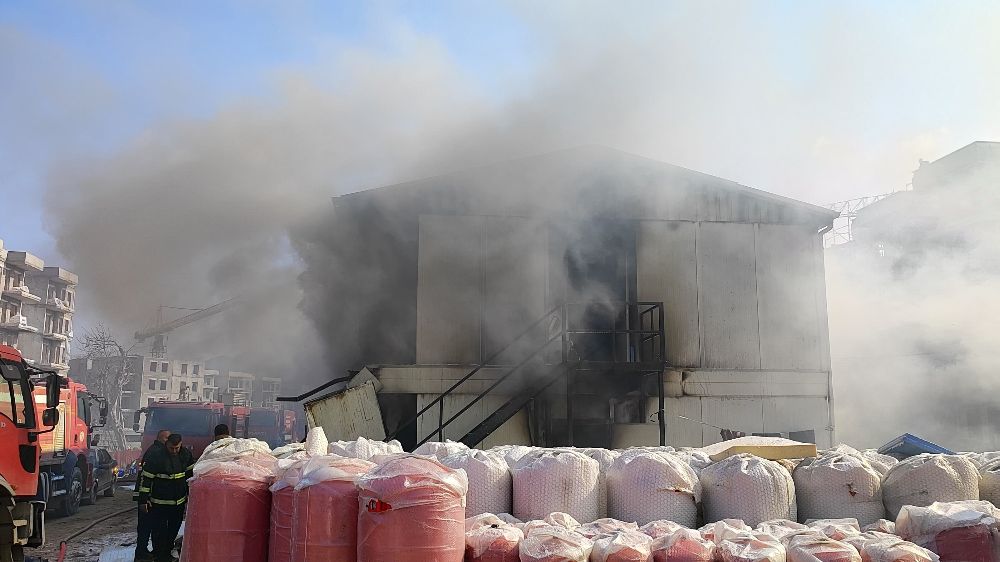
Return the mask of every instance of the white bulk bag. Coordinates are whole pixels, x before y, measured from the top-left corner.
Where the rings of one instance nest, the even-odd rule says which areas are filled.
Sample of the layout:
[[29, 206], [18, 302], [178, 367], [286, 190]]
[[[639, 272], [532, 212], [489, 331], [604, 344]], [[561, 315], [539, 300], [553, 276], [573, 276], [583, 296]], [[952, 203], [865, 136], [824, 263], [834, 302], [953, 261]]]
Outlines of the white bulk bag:
[[785, 519], [796, 520], [795, 488], [791, 475], [778, 463], [747, 454], [737, 454], [709, 466], [701, 472], [701, 479], [705, 517], [705, 521], [716, 521], [728, 518], [741, 519], [752, 527], [770, 519]]
[[600, 518], [599, 507], [599, 491], [600, 471], [598, 462], [580, 453], [551, 451], [522, 458], [513, 469], [513, 515], [522, 520], [542, 519], [552, 512], [565, 512], [578, 520], [591, 521]]
[[450, 440], [443, 442], [435, 442], [431, 441], [423, 444], [416, 448], [412, 453], [416, 454], [435, 457], [441, 459], [449, 455], [469, 450], [469, 447], [463, 443]]
[[697, 504], [701, 498], [701, 485], [697, 473], [685, 462], [668, 454], [645, 452], [620, 456], [607, 472], [608, 504], [608, 516], [625, 521], [634, 521], [641, 525], [661, 519], [673, 521], [687, 527], [694, 527], [697, 523]]
[[838, 451], [826, 451], [817, 458], [803, 460], [792, 474], [796, 491], [798, 520], [854, 518], [862, 525], [867, 525], [884, 517], [884, 510], [880, 473], [867, 461], [860, 456]]
[[882, 485], [883, 497], [886, 510], [890, 519], [895, 519], [904, 505], [927, 506], [935, 502], [946, 502], [979, 499], [979, 471], [970, 459], [955, 455], [921, 454], [902, 461], [891, 469], [886, 475]]
[[995, 459], [982, 465], [980, 469], [980, 499], [991, 502], [996, 506], [1000, 506], [1000, 459]]
[[487, 513], [510, 513], [512, 502], [512, 478], [506, 463], [502, 458], [487, 451], [473, 450], [465, 450], [447, 456], [441, 459], [442, 464], [457, 469], [463, 469], [468, 477], [469, 485], [467, 496], [466, 515], [471, 516]]
[[373, 458], [378, 456], [395, 454], [404, 452], [399, 441], [394, 440], [387, 442], [368, 439], [362, 436], [355, 440], [351, 441], [338, 441], [330, 443], [327, 451], [331, 454], [336, 454], [341, 456], [366, 460], [373, 460]]

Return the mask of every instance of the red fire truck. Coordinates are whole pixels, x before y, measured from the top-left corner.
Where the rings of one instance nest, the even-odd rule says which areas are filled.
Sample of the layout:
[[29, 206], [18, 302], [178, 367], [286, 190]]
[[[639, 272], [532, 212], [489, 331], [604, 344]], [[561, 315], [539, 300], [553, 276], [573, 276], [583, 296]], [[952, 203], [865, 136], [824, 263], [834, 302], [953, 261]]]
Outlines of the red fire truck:
[[[107, 455], [99, 455], [93, 430], [106, 424], [108, 408], [106, 399], [88, 392], [87, 387], [69, 378], [61, 378], [59, 421], [51, 432], [43, 434], [39, 439], [40, 453], [39, 498], [46, 502], [46, 510], [66, 517], [77, 513], [81, 504], [89, 505], [96, 503], [99, 493], [111, 497], [114, 493], [114, 471], [104, 465], [111, 458]], [[34, 391], [36, 405], [46, 401], [44, 389], [39, 388]]]
[[[24, 546], [41, 546], [45, 541], [44, 522], [45, 503], [37, 498], [39, 483], [39, 438], [53, 427], [58, 424], [61, 377], [55, 373], [37, 371], [28, 366], [19, 352], [13, 347], [0, 344], [0, 372], [5, 387], [0, 391], [0, 503], [4, 504], [0, 512], [0, 560], [22, 560]], [[33, 395], [32, 375], [44, 376], [45, 399], [41, 416], [36, 418], [36, 404]]]
[[275, 448], [288, 443], [298, 441], [300, 437], [297, 432], [295, 411], [269, 408], [256, 408], [251, 409], [249, 424], [249, 436], [266, 442], [270, 447]]
[[161, 401], [152, 403], [135, 412], [133, 431], [139, 432], [141, 415], [146, 414], [145, 426], [142, 432], [142, 450], [145, 451], [154, 441], [159, 430], [166, 429], [182, 435], [184, 445], [190, 448], [197, 459], [214, 437], [213, 428], [220, 423], [228, 424], [232, 437], [248, 437], [250, 406], [228, 405], [218, 402]]

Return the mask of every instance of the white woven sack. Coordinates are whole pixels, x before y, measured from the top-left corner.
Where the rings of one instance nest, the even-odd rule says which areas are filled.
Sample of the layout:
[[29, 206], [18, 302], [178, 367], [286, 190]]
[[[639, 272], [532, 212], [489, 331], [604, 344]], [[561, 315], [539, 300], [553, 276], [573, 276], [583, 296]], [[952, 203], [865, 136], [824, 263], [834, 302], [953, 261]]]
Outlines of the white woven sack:
[[548, 452], [523, 458], [513, 467], [513, 515], [523, 521], [543, 519], [552, 512], [564, 512], [581, 521], [592, 521], [600, 518], [599, 507], [599, 491], [598, 487], [600, 475], [599, 463], [583, 454], [575, 452]]
[[356, 458], [364, 460], [371, 460], [376, 457], [386, 455], [398, 454], [404, 452], [399, 441], [393, 440], [388, 442], [384, 442], [376, 440], [371, 440], [362, 436], [352, 441], [338, 441], [330, 443], [328, 450], [329, 453], [351, 458]]
[[701, 484], [695, 471], [685, 462], [668, 454], [659, 454], [650, 452], [620, 456], [607, 472], [608, 516], [625, 521], [634, 521], [640, 525], [663, 519], [673, 521], [687, 527], [695, 527], [697, 523], [697, 504], [701, 498]]
[[793, 472], [797, 501], [798, 518], [801, 523], [811, 519], [831, 519], [856, 518], [862, 526], [873, 523], [884, 517], [884, 510], [880, 473], [860, 456], [838, 451], [826, 451], [817, 458], [803, 460]]
[[991, 502], [996, 506], [1000, 506], [1000, 459], [994, 459], [981, 466], [980, 471], [980, 499]]
[[219, 464], [240, 459], [255, 459], [263, 468], [272, 467], [277, 463], [267, 443], [253, 438], [237, 438], [229, 437], [212, 442], [208, 445], [193, 467], [193, 471], [196, 476], [213, 469]]
[[890, 519], [895, 519], [904, 505], [927, 506], [935, 502], [946, 502], [979, 499], [979, 471], [971, 461], [965, 457], [954, 455], [921, 454], [907, 459], [894, 466], [886, 475], [882, 485], [884, 504]]
[[791, 476], [786, 469], [777, 463], [747, 454], [738, 454], [711, 465], [701, 471], [701, 478], [705, 517], [705, 521], [717, 521], [728, 518], [741, 519], [752, 527], [772, 519], [785, 519], [796, 520], [795, 487]]
[[440, 459], [452, 454], [464, 451], [468, 451], [469, 447], [463, 443], [450, 440], [443, 442], [428, 442], [421, 445], [412, 452], [415, 454], [433, 456]]
[[608, 516], [608, 494], [606, 476], [608, 470], [619, 455], [619, 452], [601, 448], [580, 449], [579, 451], [598, 462], [600, 466], [599, 501], [598, 513], [601, 518]]
[[468, 478], [469, 488], [467, 495], [466, 517], [487, 513], [510, 513], [512, 504], [512, 478], [506, 463], [502, 458], [487, 451], [473, 450], [466, 450], [447, 456], [441, 460], [442, 464], [452, 468], [464, 470]]

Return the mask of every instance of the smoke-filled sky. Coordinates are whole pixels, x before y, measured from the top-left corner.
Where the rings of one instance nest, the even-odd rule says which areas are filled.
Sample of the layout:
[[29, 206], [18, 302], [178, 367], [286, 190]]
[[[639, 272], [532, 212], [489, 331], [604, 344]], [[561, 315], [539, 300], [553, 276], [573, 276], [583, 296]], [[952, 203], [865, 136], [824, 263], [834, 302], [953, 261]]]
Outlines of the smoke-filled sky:
[[[974, 140], [1000, 138], [1000, 3], [987, 2], [413, 2], [6, 2], [0, 6], [0, 184], [7, 211], [0, 233], [7, 248], [31, 250], [52, 263], [63, 263], [81, 275], [78, 328], [104, 321], [124, 335], [150, 320], [158, 304], [201, 308], [240, 292], [260, 290], [295, 303], [297, 259], [289, 247], [287, 230], [329, 206], [329, 196], [515, 156], [583, 144], [607, 145], [738, 181], [817, 204], [903, 189], [919, 159], [934, 159]], [[309, 336], [289, 327], [278, 346], [307, 349]], [[254, 335], [266, 339], [274, 335], [255, 325]]]

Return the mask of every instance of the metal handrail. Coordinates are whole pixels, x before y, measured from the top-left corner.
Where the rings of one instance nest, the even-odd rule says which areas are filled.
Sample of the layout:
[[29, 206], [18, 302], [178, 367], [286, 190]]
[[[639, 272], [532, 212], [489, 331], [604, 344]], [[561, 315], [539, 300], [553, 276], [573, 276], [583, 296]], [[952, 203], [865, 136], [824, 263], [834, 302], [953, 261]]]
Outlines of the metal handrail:
[[[386, 441], [396, 438], [401, 431], [417, 421], [420, 417], [438, 403], [443, 401], [444, 397], [449, 395], [492, 361], [507, 351], [522, 338], [536, 328], [546, 319], [550, 317], [561, 309], [563, 305], [557, 305], [546, 313], [537, 319], [527, 328], [519, 334], [506, 346], [493, 354], [488, 358], [479, 364], [440, 395], [429, 403], [414, 416], [403, 424], [399, 425], [393, 433], [385, 438]], [[547, 346], [549, 342], [545, 344]]]
[[430, 440], [434, 433], [441, 435], [444, 429], [486, 396], [489, 393], [503, 382], [510, 376], [526, 364], [552, 343], [563, 336], [561, 332], [550, 338], [541, 346], [517, 364], [508, 370], [491, 385], [480, 393], [471, 401], [450, 418], [446, 421], [439, 421], [438, 429], [415, 444], [419, 446]]

